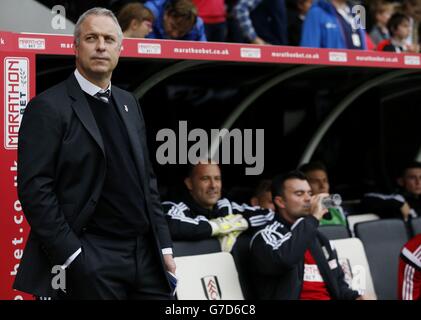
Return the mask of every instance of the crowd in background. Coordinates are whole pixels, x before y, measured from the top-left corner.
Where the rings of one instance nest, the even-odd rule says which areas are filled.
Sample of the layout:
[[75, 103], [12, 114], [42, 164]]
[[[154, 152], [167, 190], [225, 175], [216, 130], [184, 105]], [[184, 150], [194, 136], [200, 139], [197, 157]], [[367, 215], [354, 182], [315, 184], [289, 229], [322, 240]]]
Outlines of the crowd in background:
[[235, 1], [213, 0], [151, 0], [147, 1], [127, 1], [114, 6], [126, 37], [170, 39], [198, 41], [233, 42], [260, 44], [283, 45], [322, 48], [331, 48], [401, 52], [419, 52], [418, 30], [421, 17], [421, 1], [417, 0], [390, 1], [384, 0], [362, 1], [332, 0], [239, 0]]
[[49, 7], [58, 4], [64, 5], [68, 19], [75, 21], [82, 12], [96, 6], [109, 8], [118, 16], [126, 37], [187, 40], [195, 41], [230, 42], [296, 46], [322, 48], [373, 50], [399, 52], [419, 52], [419, 29], [421, 18], [421, 0], [91, 0], [85, 1], [53, 0], [38, 0]]

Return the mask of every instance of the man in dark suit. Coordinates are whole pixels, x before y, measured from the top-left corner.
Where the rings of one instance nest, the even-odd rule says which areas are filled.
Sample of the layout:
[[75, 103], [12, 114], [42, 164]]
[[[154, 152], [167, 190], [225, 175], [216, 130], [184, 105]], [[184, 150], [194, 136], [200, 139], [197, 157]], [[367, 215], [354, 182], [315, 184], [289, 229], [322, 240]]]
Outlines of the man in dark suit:
[[[155, 176], [149, 159], [146, 141], [144, 120], [136, 99], [129, 93], [111, 85], [111, 75], [118, 62], [122, 39], [122, 32], [115, 17], [111, 11], [101, 8], [94, 8], [84, 13], [75, 26], [75, 40], [76, 70], [69, 78], [35, 97], [27, 106], [19, 133], [18, 166], [18, 195], [31, 230], [13, 288], [39, 296], [76, 299], [163, 299], [171, 297], [171, 286], [166, 271], [175, 273], [175, 265], [172, 255], [172, 245], [167, 225], [161, 209]], [[57, 286], [55, 266], [66, 274], [65, 289], [61, 284]]]

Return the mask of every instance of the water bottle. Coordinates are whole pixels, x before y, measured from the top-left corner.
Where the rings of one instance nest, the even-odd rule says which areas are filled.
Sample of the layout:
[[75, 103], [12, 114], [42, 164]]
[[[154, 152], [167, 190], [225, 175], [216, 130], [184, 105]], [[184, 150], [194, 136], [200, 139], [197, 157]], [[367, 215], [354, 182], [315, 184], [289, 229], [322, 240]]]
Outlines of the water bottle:
[[338, 194], [332, 194], [327, 197], [322, 199], [322, 206], [327, 209], [332, 208], [334, 208], [340, 206], [342, 202], [342, 199], [340, 195]]

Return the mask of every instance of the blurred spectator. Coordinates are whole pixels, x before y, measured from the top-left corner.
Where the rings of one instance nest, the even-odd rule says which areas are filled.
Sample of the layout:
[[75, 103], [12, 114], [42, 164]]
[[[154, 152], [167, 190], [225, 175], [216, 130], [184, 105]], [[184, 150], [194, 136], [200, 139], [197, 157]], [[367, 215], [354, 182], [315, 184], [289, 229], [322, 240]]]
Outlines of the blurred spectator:
[[258, 44], [286, 45], [288, 41], [287, 30], [287, 20], [286, 9], [284, 0], [239, 0], [233, 10], [233, 13], [245, 38], [251, 43]]
[[367, 48], [365, 49], [369, 50], [373, 50], [372, 51], [377, 49], [376, 45], [375, 45], [367, 32], [365, 32], [366, 42], [366, 46]]
[[367, 49], [365, 31], [361, 28], [355, 28], [355, 23], [350, 4], [345, 0], [319, 0], [313, 4], [306, 16], [303, 27], [301, 41], [301, 46], [305, 47], [349, 49]]
[[421, 233], [407, 242], [402, 249], [400, 254], [399, 261], [398, 286], [398, 300], [421, 300]]
[[421, 0], [404, 0], [402, 3], [402, 13], [409, 17], [410, 25], [410, 34], [407, 39], [407, 45], [419, 45], [419, 30], [421, 18]]
[[391, 218], [402, 217], [405, 221], [407, 220], [421, 215], [421, 162], [414, 161], [405, 166], [397, 180], [399, 187], [394, 194], [369, 193], [365, 194], [362, 200], [362, 205], [366, 212], [376, 213], [383, 218]]
[[238, 2], [240, 0], [225, 0], [227, 15], [227, 42], [245, 43], [249, 42], [249, 40], [245, 38], [242, 32], [234, 13], [234, 8]]
[[152, 0], [145, 2], [144, 6], [151, 12], [154, 18], [153, 31], [148, 36], [148, 38], [181, 40], [200, 41], [206, 41], [206, 37], [203, 20], [197, 16], [197, 9], [191, 0]]
[[419, 45], [408, 45], [406, 40], [410, 34], [410, 21], [409, 17], [403, 14], [399, 13], [395, 13], [390, 19], [387, 24], [390, 35], [390, 39], [380, 42], [378, 46], [378, 51], [387, 51], [400, 53], [401, 52], [419, 52]]
[[222, 187], [221, 172], [218, 164], [211, 162], [201, 162], [192, 167], [184, 181], [189, 193], [182, 202], [176, 203], [168, 201], [162, 203], [169, 227], [170, 232], [173, 240], [199, 240], [208, 239], [214, 236], [218, 238], [224, 251], [231, 251], [236, 241], [241, 232], [246, 230], [250, 227], [257, 227], [264, 224], [274, 216], [273, 212], [269, 210], [252, 207], [244, 204], [240, 205], [225, 198], [221, 198], [221, 191]]
[[260, 181], [255, 191], [254, 192], [253, 196], [250, 200], [251, 205], [254, 206], [258, 206], [262, 208], [273, 210], [275, 209], [272, 199], [271, 186], [272, 183], [271, 180], [264, 180]]
[[129, 3], [122, 8], [119, 12], [117, 18], [120, 25], [123, 31], [124, 37], [131, 38], [145, 38], [152, 30], [153, 17], [150, 11], [145, 8], [142, 4], [138, 3]]
[[302, 26], [306, 15], [312, 4], [313, 0], [296, 0], [292, 2], [290, 9], [288, 7], [288, 33], [289, 45], [295, 46], [299, 46], [300, 44], [302, 30]]
[[252, 260], [257, 271], [255, 281], [259, 299], [291, 300], [360, 300], [368, 298], [360, 295], [349, 287], [344, 278], [344, 274], [335, 252], [331, 246], [328, 239], [318, 231], [319, 221], [326, 211], [322, 208], [321, 201], [328, 194], [311, 195], [311, 189], [304, 174], [298, 171], [294, 171], [284, 175], [275, 177], [272, 186], [272, 192], [276, 209], [274, 221], [269, 222], [265, 228], [258, 231], [252, 238], [250, 245], [252, 256]]
[[225, 42], [227, 33], [227, 28], [225, 6], [224, 0], [193, 0], [193, 1], [197, 8], [198, 12], [198, 16], [202, 18], [204, 22], [207, 41], [220, 42]]
[[376, 46], [381, 42], [390, 38], [389, 32], [387, 26], [387, 24], [395, 9], [394, 10], [395, 4], [382, 0], [378, 1], [375, 1], [371, 8], [372, 13], [374, 20], [374, 25], [369, 34], [371, 39]]
[[[311, 162], [301, 166], [299, 169], [301, 171], [306, 175], [309, 185], [310, 184], [313, 194], [316, 195], [321, 193], [325, 193], [329, 194], [330, 190], [330, 185], [326, 167], [322, 163], [318, 162]], [[346, 220], [344, 212], [341, 206], [333, 208], [329, 208], [328, 212], [320, 221], [320, 225], [342, 225], [346, 226]]]

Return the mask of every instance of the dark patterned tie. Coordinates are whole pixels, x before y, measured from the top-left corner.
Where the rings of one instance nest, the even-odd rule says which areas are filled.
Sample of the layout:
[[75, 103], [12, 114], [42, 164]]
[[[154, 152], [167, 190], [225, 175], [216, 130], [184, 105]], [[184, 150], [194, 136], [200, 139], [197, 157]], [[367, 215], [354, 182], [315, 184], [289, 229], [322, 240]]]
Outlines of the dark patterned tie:
[[105, 90], [107, 91], [99, 91], [99, 92], [95, 94], [95, 97], [106, 103], [110, 102], [109, 101], [110, 95], [110, 89]]

